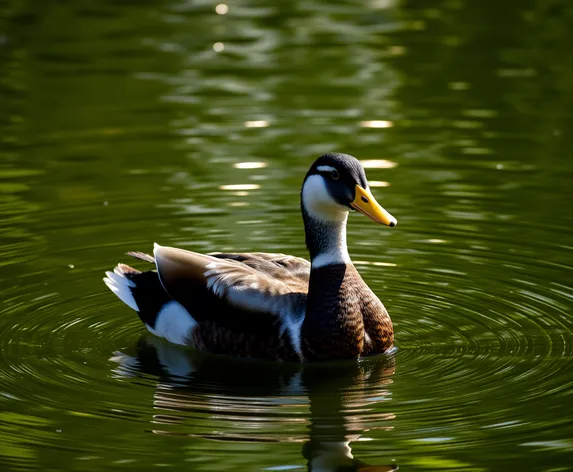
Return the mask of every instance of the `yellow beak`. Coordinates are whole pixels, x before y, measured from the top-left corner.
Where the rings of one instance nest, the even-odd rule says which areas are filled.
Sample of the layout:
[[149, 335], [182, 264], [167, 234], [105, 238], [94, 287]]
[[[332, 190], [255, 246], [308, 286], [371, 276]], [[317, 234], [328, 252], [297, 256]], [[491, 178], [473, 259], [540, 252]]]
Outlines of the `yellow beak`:
[[355, 192], [356, 193], [355, 198], [351, 205], [354, 209], [364, 214], [377, 223], [381, 223], [391, 227], [395, 226], [397, 224], [397, 220], [381, 206], [378, 203], [370, 191], [361, 187], [360, 185], [356, 185]]

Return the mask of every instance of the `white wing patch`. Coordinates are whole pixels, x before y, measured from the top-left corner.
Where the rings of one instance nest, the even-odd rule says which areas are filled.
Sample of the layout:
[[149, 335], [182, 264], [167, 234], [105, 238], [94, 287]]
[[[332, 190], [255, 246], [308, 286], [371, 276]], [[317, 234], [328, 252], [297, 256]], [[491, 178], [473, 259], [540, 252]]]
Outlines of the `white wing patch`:
[[198, 324], [189, 313], [182, 305], [175, 301], [171, 301], [162, 306], [157, 316], [155, 324], [155, 329], [146, 324], [147, 329], [153, 334], [157, 336], [162, 337], [175, 344], [186, 345], [189, 343], [189, 336], [192, 329]]

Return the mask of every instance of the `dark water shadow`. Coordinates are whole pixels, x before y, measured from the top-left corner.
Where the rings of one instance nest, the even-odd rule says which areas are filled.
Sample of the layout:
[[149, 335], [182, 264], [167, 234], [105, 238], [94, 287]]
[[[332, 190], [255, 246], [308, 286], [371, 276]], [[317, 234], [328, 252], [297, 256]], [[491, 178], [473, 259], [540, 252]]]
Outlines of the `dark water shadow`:
[[[390, 430], [394, 415], [378, 406], [391, 395], [387, 389], [392, 382], [396, 359], [394, 354], [355, 362], [341, 362], [302, 365], [291, 363], [264, 362], [211, 355], [194, 350], [183, 349], [166, 343], [152, 336], [143, 335], [130, 354], [117, 352], [112, 359], [119, 366], [113, 371], [121, 377], [153, 376], [158, 378], [153, 402], [156, 409], [168, 410], [168, 414], [153, 415], [152, 423], [181, 424], [189, 420], [185, 413], [202, 408], [221, 417], [226, 412], [230, 430], [234, 421], [243, 421], [251, 416], [287, 426], [289, 422], [294, 421], [287, 408], [298, 405], [305, 408], [304, 422], [308, 432], [304, 437], [292, 433], [288, 427], [283, 432], [265, 431], [265, 421], [251, 433], [194, 433], [179, 433], [153, 429], [156, 434], [185, 436], [217, 441], [245, 442], [302, 443], [301, 454], [306, 461], [308, 470], [315, 472], [345, 472], [358, 471], [381, 472], [397, 470], [397, 464], [369, 465], [355, 457], [352, 452], [352, 443], [361, 440], [364, 433], [375, 429]], [[213, 411], [207, 404], [213, 402]]]

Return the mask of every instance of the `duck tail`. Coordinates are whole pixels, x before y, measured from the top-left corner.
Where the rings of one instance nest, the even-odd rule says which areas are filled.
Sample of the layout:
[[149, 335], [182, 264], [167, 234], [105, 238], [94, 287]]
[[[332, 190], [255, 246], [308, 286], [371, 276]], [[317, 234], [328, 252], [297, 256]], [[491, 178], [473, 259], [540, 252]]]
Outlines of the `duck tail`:
[[103, 280], [109, 289], [122, 301], [131, 308], [139, 312], [140, 310], [138, 303], [136, 302], [133, 289], [137, 287], [135, 280], [135, 276], [143, 274], [141, 272], [131, 267], [124, 264], [119, 264], [115, 267], [113, 272], [109, 271], [106, 272], [106, 276]]
[[162, 286], [156, 271], [148, 271], [142, 272], [125, 264], [118, 264], [113, 271], [107, 271], [106, 276], [103, 280], [109, 289], [122, 301], [131, 308], [138, 312], [140, 318], [150, 332], [156, 335], [176, 344], [188, 344], [191, 329], [197, 324], [185, 308], [180, 304], [172, 299]]

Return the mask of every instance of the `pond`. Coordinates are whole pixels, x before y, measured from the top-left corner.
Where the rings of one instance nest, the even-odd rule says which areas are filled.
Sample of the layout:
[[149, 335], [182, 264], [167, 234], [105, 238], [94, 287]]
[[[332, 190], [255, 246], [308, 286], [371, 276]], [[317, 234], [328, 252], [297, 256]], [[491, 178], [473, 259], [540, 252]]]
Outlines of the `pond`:
[[[573, 127], [573, 3], [554, 0], [370, 0], [213, 1], [170, 0], [43, 2], [9, 0], [0, 7], [0, 463], [2, 470], [82, 471], [174, 469], [200, 471], [378, 470], [565, 471], [573, 465], [573, 253], [571, 200]], [[101, 279], [129, 250], [150, 251], [153, 242], [205, 252], [218, 250], [280, 252], [307, 257], [299, 205], [300, 184], [312, 160], [326, 151], [346, 152], [362, 159], [375, 196], [400, 222], [390, 230], [353, 213], [347, 230], [350, 253], [364, 279], [386, 304], [395, 326], [397, 353], [356, 362], [301, 367], [210, 356], [168, 345], [148, 334], [133, 311], [116, 300]]]

